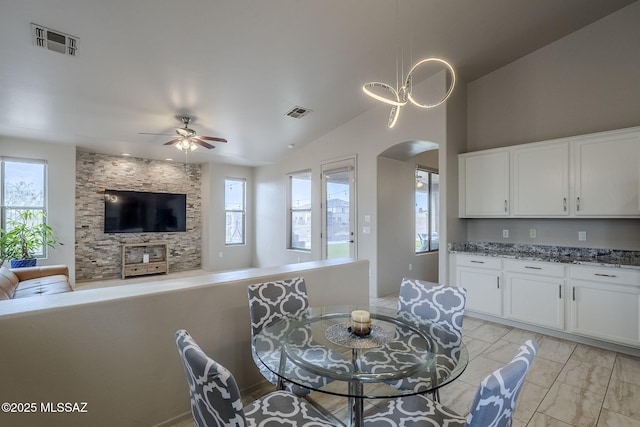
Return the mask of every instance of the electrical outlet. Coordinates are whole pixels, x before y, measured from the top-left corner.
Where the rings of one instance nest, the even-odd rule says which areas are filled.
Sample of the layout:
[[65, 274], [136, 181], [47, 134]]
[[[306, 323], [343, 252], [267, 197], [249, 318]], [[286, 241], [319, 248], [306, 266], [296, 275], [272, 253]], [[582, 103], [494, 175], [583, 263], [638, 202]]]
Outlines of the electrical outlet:
[[537, 233], [536, 230], [537, 229], [530, 229], [530, 238], [536, 238]]
[[587, 240], [587, 236], [586, 231], [579, 231], [578, 234], [578, 240], [581, 241], [585, 241]]
[[410, 262], [409, 267], [409, 271], [413, 270], [412, 269], [412, 265]]
[[507, 229], [503, 229], [502, 232], [502, 237], [505, 238], [509, 238], [509, 230]]

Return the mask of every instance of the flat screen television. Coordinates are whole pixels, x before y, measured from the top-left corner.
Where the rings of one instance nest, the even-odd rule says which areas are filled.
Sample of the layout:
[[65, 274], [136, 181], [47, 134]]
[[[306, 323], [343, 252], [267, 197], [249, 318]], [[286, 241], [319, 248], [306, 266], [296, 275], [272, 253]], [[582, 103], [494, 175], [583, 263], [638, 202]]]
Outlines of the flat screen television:
[[130, 233], [153, 232], [186, 232], [186, 194], [178, 194], [113, 190], [105, 190], [104, 233]]

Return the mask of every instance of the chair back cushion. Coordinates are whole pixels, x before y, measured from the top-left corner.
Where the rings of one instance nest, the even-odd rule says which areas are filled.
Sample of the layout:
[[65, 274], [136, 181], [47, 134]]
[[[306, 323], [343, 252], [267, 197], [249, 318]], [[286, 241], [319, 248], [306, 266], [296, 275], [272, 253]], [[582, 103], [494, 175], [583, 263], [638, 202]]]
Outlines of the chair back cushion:
[[513, 360], [503, 367], [493, 372], [482, 381], [474, 399], [470, 412], [467, 417], [467, 427], [506, 427], [511, 426], [513, 413], [515, 409], [517, 398], [523, 385], [526, 374], [533, 360], [537, 350], [537, 342], [528, 339], [519, 349]]
[[191, 405], [194, 421], [197, 427], [228, 426], [245, 426], [246, 422], [240, 394], [235, 380], [230, 371], [207, 356], [185, 330], [178, 330], [176, 334], [176, 341], [187, 379], [191, 400]]
[[251, 334], [253, 336], [260, 332], [264, 326], [268, 325], [285, 317], [296, 317], [300, 315], [308, 309], [309, 305], [305, 281], [301, 276], [297, 278], [254, 284], [248, 286], [248, 293], [251, 324]]
[[441, 330], [433, 330], [431, 335], [446, 347], [450, 345], [458, 347], [461, 340], [463, 319], [466, 300], [466, 289], [414, 279], [404, 278], [401, 283], [400, 292], [398, 300], [398, 310], [401, 314], [404, 312], [437, 325]]

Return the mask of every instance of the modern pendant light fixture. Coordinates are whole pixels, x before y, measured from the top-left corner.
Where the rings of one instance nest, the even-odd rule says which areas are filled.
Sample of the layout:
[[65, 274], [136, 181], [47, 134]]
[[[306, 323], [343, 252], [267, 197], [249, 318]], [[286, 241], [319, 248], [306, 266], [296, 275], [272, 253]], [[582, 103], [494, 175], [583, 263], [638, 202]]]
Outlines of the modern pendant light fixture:
[[[397, 54], [396, 57], [396, 88], [384, 82], [372, 82], [366, 83], [362, 86], [362, 90], [369, 96], [379, 101], [392, 106], [388, 122], [388, 127], [393, 128], [397, 122], [401, 107], [405, 106], [409, 102], [417, 107], [427, 109], [433, 108], [438, 106], [445, 102], [449, 97], [454, 89], [456, 80], [455, 71], [451, 64], [443, 59], [435, 57], [429, 57], [419, 61], [411, 67], [406, 77], [399, 75], [399, 68]], [[451, 78], [449, 86], [444, 96], [435, 102], [429, 103], [423, 103], [414, 96], [412, 89], [412, 83], [416, 71], [429, 63], [435, 63], [444, 65], [445, 69], [451, 74]], [[396, 14], [398, 19], [398, 0], [396, 1]], [[403, 86], [399, 86], [399, 81], [403, 81]]]

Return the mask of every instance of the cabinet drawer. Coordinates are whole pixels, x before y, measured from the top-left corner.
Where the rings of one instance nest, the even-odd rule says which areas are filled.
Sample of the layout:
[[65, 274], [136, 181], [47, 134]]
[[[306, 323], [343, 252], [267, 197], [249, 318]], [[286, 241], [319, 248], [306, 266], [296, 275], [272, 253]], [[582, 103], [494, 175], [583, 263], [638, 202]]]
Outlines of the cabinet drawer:
[[147, 264], [147, 272], [150, 273], [163, 273], [167, 272], [167, 269], [166, 264], [163, 260], [163, 262], [152, 262]]
[[464, 266], [480, 268], [493, 269], [499, 270], [502, 269], [502, 260], [499, 258], [485, 256], [458, 255], [456, 261], [456, 266]]
[[640, 286], [640, 270], [627, 269], [621, 268], [608, 268], [581, 266], [570, 266], [570, 275], [571, 279], [586, 280], [607, 283], [631, 285]]
[[145, 264], [135, 264], [131, 265], [127, 265], [125, 268], [125, 272], [123, 273], [127, 276], [133, 276], [137, 275], [146, 274], [147, 272], [147, 265]]
[[557, 263], [519, 260], [505, 260], [505, 269], [510, 272], [514, 272], [539, 275], [561, 278], [565, 276], [565, 265]]

